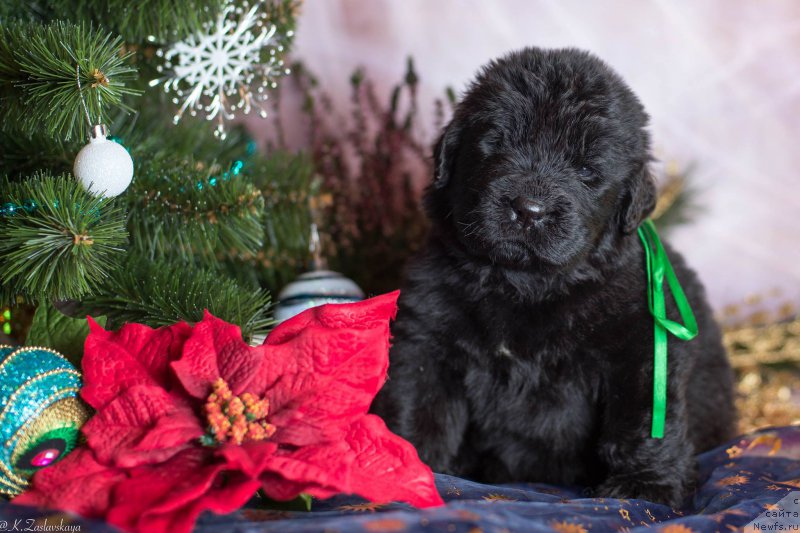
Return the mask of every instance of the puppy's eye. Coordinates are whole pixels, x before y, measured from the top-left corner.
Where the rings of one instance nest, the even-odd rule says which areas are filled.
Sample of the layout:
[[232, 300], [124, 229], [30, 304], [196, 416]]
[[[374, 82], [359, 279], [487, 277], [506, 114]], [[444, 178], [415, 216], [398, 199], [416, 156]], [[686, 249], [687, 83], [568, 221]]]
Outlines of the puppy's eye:
[[588, 183], [594, 182], [598, 179], [598, 175], [591, 167], [583, 166], [577, 172], [581, 180]]
[[501, 143], [501, 139], [496, 135], [487, 135], [480, 139], [478, 145], [479, 149], [483, 155], [490, 155], [495, 153], [499, 147]]

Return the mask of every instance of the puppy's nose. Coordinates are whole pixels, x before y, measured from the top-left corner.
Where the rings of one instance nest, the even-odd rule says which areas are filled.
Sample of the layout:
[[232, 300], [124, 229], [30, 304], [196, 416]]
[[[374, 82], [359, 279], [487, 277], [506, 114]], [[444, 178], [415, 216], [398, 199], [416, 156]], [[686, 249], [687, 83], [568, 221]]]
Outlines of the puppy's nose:
[[512, 202], [512, 207], [515, 216], [511, 216], [516, 220], [518, 218], [525, 223], [532, 223], [541, 220], [544, 216], [546, 212], [546, 206], [541, 202], [534, 199], [522, 197], [517, 197]]

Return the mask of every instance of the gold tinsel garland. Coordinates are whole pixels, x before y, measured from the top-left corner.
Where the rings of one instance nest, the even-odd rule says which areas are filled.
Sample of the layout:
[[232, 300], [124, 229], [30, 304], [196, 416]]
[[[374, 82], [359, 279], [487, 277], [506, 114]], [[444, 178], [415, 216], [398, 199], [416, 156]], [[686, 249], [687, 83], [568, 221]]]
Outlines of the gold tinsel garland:
[[[740, 418], [739, 428], [742, 433], [769, 426], [800, 424], [800, 317], [786, 318], [795, 313], [794, 306], [785, 304], [780, 306], [777, 313], [758, 311], [751, 314], [745, 324], [729, 325], [725, 328], [723, 339], [731, 361], [737, 375], [737, 406]], [[722, 323], [741, 312], [741, 306], [730, 306], [723, 311]], [[752, 306], [762, 303], [763, 297], [751, 297], [747, 303]]]

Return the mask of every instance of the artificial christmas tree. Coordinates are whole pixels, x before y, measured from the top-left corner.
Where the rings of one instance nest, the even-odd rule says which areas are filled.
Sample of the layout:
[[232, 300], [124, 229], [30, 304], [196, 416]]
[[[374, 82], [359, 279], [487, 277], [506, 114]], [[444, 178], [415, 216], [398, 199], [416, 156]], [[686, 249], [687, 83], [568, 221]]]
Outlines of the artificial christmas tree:
[[157, 326], [181, 320], [198, 321], [205, 309], [242, 327], [246, 336], [266, 332], [271, 322], [268, 309], [270, 291], [281, 287], [307, 261], [310, 220], [308, 203], [315, 190], [311, 167], [302, 156], [283, 152], [259, 153], [251, 138], [228, 121], [253, 109], [263, 113], [264, 101], [286, 71], [282, 60], [291, 43], [298, 4], [295, 0], [244, 1], [200, 0], [178, 3], [166, 0], [151, 0], [134, 4], [113, 1], [63, 0], [52, 2], [4, 1], [0, 7], [0, 197], [0, 305], [23, 317], [22, 306], [71, 301], [76, 314], [106, 315], [112, 328], [130, 320]]

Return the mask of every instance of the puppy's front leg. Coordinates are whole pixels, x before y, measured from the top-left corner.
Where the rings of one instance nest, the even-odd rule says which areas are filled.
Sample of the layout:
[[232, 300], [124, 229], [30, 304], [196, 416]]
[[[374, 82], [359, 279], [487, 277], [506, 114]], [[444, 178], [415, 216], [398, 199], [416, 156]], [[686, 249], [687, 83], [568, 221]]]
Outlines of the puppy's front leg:
[[685, 399], [678, 386], [676, 376], [669, 375], [668, 404], [665, 434], [662, 439], [651, 438], [652, 401], [652, 367], [640, 367], [634, 376], [617, 376], [609, 381], [614, 387], [605, 394], [604, 416], [598, 453], [606, 472], [606, 478], [597, 489], [598, 495], [613, 498], [636, 498], [679, 507], [693, 479], [694, 473], [693, 447], [689, 438]]
[[442, 353], [430, 353], [430, 343], [426, 346], [412, 342], [398, 345], [391, 351], [390, 377], [373, 404], [372, 410], [384, 418], [389, 428], [415, 445], [422, 460], [436, 472], [453, 473], [453, 463], [462, 443], [468, 422], [468, 412], [467, 401], [463, 394], [463, 383], [440, 358]]

